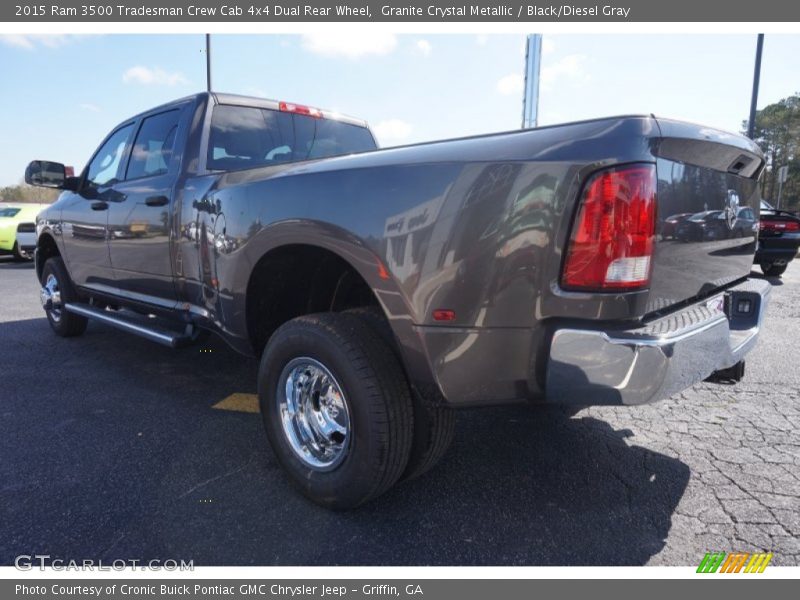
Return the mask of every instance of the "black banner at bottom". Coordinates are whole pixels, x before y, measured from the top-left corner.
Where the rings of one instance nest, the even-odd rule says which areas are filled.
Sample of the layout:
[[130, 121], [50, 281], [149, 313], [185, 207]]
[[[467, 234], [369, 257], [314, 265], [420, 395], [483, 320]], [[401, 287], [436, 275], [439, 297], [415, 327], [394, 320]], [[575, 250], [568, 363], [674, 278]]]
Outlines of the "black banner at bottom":
[[707, 574], [688, 579], [657, 580], [651, 579], [621, 580], [604, 579], [600, 580], [511, 579], [499, 580], [394, 579], [346, 580], [329, 579], [235, 580], [198, 580], [164, 579], [152, 580], [74, 579], [10, 580], [0, 581], [0, 598], [22, 600], [127, 600], [135, 598], [157, 598], [161, 600], [341, 600], [387, 600], [397, 598], [404, 600], [529, 600], [535, 597], [558, 597], [565, 594], [569, 597], [603, 597], [605, 593], [645, 596], [650, 600], [665, 598], [672, 600], [679, 594], [701, 591], [711, 592], [709, 585], [714, 585], [714, 594], [728, 593], [727, 599], [758, 594], [788, 592], [794, 581], [770, 578], [712, 575]]

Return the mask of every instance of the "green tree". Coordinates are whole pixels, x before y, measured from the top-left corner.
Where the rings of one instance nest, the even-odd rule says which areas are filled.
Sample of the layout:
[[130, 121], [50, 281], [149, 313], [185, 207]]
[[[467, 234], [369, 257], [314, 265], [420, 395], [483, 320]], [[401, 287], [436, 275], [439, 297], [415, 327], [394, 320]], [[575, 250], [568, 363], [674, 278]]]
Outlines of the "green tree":
[[8, 186], [0, 188], [0, 202], [15, 203], [39, 203], [46, 204], [54, 202], [60, 193], [60, 190], [32, 186], [21, 183], [13, 186]]
[[[788, 178], [783, 186], [781, 208], [797, 211], [800, 206], [800, 92], [767, 106], [756, 112], [754, 132], [754, 141], [759, 144], [766, 156], [767, 166], [761, 181], [761, 196], [774, 204], [777, 202], [779, 189], [778, 170], [781, 166], [788, 165]], [[742, 124], [746, 131], [747, 121]]]

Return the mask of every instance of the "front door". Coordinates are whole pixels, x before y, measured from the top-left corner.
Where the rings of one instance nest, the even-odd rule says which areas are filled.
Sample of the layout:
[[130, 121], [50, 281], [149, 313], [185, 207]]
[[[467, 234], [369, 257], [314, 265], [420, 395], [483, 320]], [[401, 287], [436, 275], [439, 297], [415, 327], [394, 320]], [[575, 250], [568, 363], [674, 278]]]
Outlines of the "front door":
[[107, 243], [109, 207], [119, 198], [114, 188], [121, 179], [134, 130], [134, 123], [129, 123], [118, 128], [108, 136], [90, 161], [80, 190], [64, 201], [61, 217], [61, 233], [63, 240], [65, 258], [72, 280], [79, 286], [109, 289], [115, 285]]

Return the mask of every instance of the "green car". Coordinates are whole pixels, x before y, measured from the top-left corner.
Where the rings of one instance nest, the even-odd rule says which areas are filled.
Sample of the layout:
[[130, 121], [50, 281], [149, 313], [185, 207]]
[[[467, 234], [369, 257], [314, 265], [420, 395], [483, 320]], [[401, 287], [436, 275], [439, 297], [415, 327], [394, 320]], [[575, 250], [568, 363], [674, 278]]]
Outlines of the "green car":
[[12, 254], [17, 260], [32, 260], [36, 242], [35, 223], [37, 214], [48, 204], [30, 204], [26, 203], [14, 204], [0, 203], [0, 255]]

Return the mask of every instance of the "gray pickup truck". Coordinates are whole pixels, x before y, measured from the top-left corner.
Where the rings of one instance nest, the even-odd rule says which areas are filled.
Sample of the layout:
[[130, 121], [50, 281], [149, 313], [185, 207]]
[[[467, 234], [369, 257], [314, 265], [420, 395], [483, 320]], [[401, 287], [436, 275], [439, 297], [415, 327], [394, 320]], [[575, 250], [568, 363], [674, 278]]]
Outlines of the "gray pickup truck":
[[[204, 92], [155, 108], [123, 122], [104, 140], [79, 177], [68, 177], [62, 164], [35, 160], [25, 172], [28, 183], [64, 189], [58, 201], [37, 217], [36, 273], [41, 283], [41, 301], [53, 330], [60, 336], [80, 335], [91, 318], [170, 346], [187, 344], [212, 331], [240, 353], [260, 358], [258, 390], [266, 432], [277, 457], [295, 484], [313, 501], [332, 508], [351, 508], [377, 496], [400, 480], [421, 475], [443, 455], [454, 433], [454, 408], [518, 402], [580, 406], [599, 404], [634, 405], [666, 397], [704, 379], [737, 381], [743, 376], [744, 357], [756, 341], [770, 293], [769, 283], [749, 277], [758, 234], [759, 178], [765, 159], [757, 146], [742, 136], [652, 116], [624, 116], [381, 150], [364, 122], [301, 105]], [[678, 239], [669, 233], [670, 215], [723, 211], [716, 234]]]

